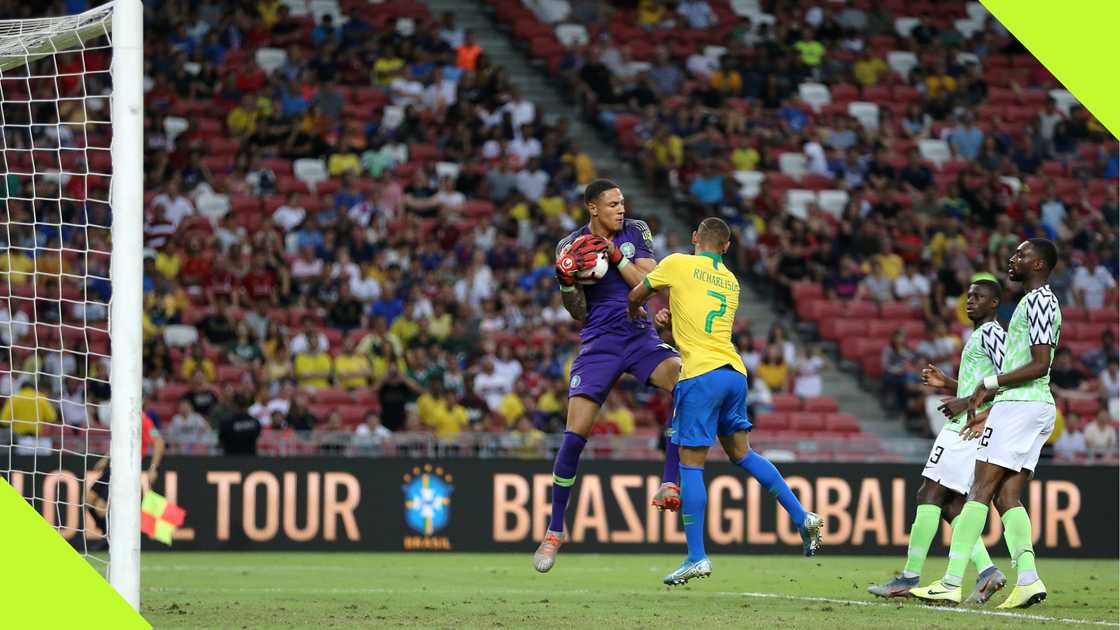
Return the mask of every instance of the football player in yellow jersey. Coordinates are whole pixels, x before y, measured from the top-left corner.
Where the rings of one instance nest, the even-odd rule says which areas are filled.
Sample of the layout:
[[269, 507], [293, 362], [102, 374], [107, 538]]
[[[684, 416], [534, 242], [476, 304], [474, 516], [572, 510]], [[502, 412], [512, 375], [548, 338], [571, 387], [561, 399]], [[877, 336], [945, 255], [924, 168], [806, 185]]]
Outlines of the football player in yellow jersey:
[[695, 255], [673, 254], [662, 260], [629, 294], [629, 311], [635, 318], [646, 301], [656, 291], [670, 288], [669, 311], [673, 335], [682, 359], [680, 378], [674, 390], [674, 413], [672, 421], [672, 441], [680, 447], [681, 512], [688, 546], [688, 558], [662, 581], [668, 585], [685, 584], [690, 578], [710, 576], [711, 566], [704, 549], [704, 521], [707, 499], [703, 471], [706, 455], [716, 435], [730, 459], [753, 476], [779, 500], [801, 532], [804, 554], [812, 557], [820, 547], [822, 522], [819, 516], [805, 510], [772, 463], [749, 448], [748, 431], [753, 427], [746, 414], [748, 384], [746, 368], [731, 342], [732, 326], [739, 299], [740, 283], [721, 261], [730, 244], [730, 227], [720, 218], [710, 217], [703, 220], [692, 235]]

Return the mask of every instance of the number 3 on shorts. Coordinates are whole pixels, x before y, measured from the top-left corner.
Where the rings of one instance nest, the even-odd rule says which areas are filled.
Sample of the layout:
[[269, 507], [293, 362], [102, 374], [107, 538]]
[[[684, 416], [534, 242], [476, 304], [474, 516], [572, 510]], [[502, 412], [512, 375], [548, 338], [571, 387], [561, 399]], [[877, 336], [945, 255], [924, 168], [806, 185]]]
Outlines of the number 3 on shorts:
[[712, 297], [716, 298], [720, 303], [719, 307], [708, 312], [705, 324], [705, 332], [710, 334], [712, 331], [713, 320], [726, 314], [727, 308], [727, 299], [725, 295], [712, 290], [708, 290], [707, 294]]

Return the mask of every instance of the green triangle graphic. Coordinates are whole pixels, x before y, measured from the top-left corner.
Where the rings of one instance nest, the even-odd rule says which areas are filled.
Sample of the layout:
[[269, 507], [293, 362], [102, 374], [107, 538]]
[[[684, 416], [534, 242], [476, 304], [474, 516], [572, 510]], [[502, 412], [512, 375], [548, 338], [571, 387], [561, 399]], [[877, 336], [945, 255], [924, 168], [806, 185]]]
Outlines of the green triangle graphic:
[[980, 0], [983, 4], [1030, 52], [1095, 117], [1116, 137], [1120, 137], [1120, 85], [1115, 61], [1120, 58], [1120, 43], [1116, 31], [1120, 21], [1120, 3], [1115, 0], [1083, 0], [1060, 3], [1038, 0]]
[[[147, 629], [152, 627], [121, 598], [102, 576], [53, 528], [15, 490], [6, 480], [0, 477], [0, 521], [3, 525], [3, 533], [0, 537], [0, 557], [5, 557], [11, 578], [5, 582], [0, 599], [4, 612], [4, 626], [15, 628], [82, 628]], [[65, 605], [60, 605], [59, 593], [65, 593]]]

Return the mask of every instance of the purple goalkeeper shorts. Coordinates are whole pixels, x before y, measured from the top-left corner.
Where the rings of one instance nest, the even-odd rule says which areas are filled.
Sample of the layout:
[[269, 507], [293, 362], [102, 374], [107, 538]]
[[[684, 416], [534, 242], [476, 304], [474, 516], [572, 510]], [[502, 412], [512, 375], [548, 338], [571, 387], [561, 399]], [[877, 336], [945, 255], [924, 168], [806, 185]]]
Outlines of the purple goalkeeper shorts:
[[578, 355], [572, 364], [569, 397], [582, 396], [590, 399], [601, 405], [620, 376], [625, 372], [630, 372], [640, 383], [647, 384], [651, 373], [665, 360], [680, 355], [668, 344], [663, 342], [653, 328], [637, 328], [628, 334], [605, 334], [583, 344]]

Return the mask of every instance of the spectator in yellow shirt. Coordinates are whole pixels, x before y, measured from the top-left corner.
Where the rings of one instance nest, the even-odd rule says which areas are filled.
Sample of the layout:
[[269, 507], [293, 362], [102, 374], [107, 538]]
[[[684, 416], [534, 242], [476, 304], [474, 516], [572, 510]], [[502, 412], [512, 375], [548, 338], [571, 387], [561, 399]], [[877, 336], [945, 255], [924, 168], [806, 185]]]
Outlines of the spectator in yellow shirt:
[[734, 95], [739, 94], [742, 90], [742, 78], [739, 72], [721, 62], [720, 68], [713, 72], [709, 79], [710, 87], [714, 90], [724, 95]]
[[612, 393], [608, 399], [603, 416], [604, 420], [615, 426], [619, 434], [626, 435], [634, 432], [635, 427], [635, 420], [633, 415], [625, 405], [621, 404], [616, 394]]
[[549, 218], [561, 216], [566, 210], [566, 203], [564, 199], [558, 192], [554, 184], [550, 181], [547, 185], [545, 194], [538, 199], [537, 204], [545, 217]]
[[178, 244], [173, 240], [169, 240], [163, 249], [156, 254], [155, 263], [156, 270], [163, 276], [168, 279], [173, 279], [177, 277], [183, 263], [183, 259], [180, 253]]
[[26, 284], [33, 274], [34, 270], [34, 263], [31, 258], [21, 253], [13, 253], [10, 249], [0, 254], [0, 282], [4, 282], [19, 285]]
[[349, 390], [369, 386], [373, 371], [373, 367], [369, 357], [357, 352], [355, 340], [351, 337], [345, 341], [343, 351], [334, 358], [333, 365], [335, 376], [338, 386]]
[[201, 373], [206, 383], [214, 383], [216, 376], [216, 372], [214, 364], [205, 354], [204, 343], [200, 342], [192, 346], [191, 353], [183, 362], [180, 372], [181, 379], [185, 381], [190, 381], [196, 372]]
[[947, 252], [954, 251], [962, 251], [967, 249], [968, 243], [959, 230], [958, 220], [952, 218], [947, 220], [945, 228], [935, 234], [930, 241], [928, 248], [931, 263], [937, 268], [941, 267]]
[[802, 32], [802, 39], [796, 42], [793, 46], [800, 56], [802, 63], [811, 68], [815, 68], [821, 64], [826, 50], [824, 46], [820, 42], [815, 40], [812, 30], [805, 28]]
[[278, 23], [280, 7], [284, 4], [279, 0], [261, 0], [257, 5], [257, 10], [262, 22], [266, 29], [270, 30]]
[[541, 447], [546, 434], [533, 426], [532, 422], [527, 416], [523, 416], [508, 436], [516, 441], [511, 450], [514, 455], [520, 458], [530, 459], [542, 456]]
[[330, 155], [327, 166], [329, 175], [333, 178], [337, 178], [346, 174], [361, 175], [361, 163], [358, 154], [353, 151], [351, 147], [348, 145], [344, 147], [340, 146], [340, 150]]
[[859, 84], [865, 87], [874, 86], [878, 84], [882, 76], [889, 72], [889, 67], [883, 59], [874, 55], [869, 49], [863, 58], [856, 62], [853, 67], [852, 72], [855, 79]]
[[667, 20], [667, 11], [662, 0], [640, 0], [638, 6], [638, 21], [640, 26], [650, 28], [658, 26]]
[[437, 437], [445, 437], [454, 436], [469, 426], [469, 420], [465, 408], [447, 395], [442, 383], [437, 379], [432, 383], [429, 391], [421, 395], [417, 401], [417, 409], [422, 423], [433, 430]]
[[760, 160], [760, 155], [756, 148], [752, 146], [745, 146], [741, 145], [732, 150], [731, 159], [733, 166], [736, 171], [755, 171]]
[[670, 132], [667, 126], [659, 125], [656, 129], [652, 138], [645, 143], [646, 151], [643, 157], [644, 169], [648, 178], [652, 180], [664, 177], [668, 171], [680, 168], [683, 164], [683, 152], [684, 146], [683, 139], [679, 136]]
[[251, 94], [244, 94], [240, 104], [227, 114], [227, 129], [232, 136], [242, 138], [250, 136], [255, 133], [259, 115], [260, 115], [255, 96]]
[[931, 71], [925, 80], [928, 96], [934, 98], [944, 94], [949, 94], [956, 92], [958, 85], [956, 79], [949, 75], [946, 70], [944, 62], [939, 62], [935, 70]]
[[294, 360], [294, 370], [297, 381], [301, 387], [317, 389], [329, 387], [332, 370], [332, 359], [328, 352], [320, 351], [316, 348], [311, 348], [308, 352], [298, 353]]
[[771, 390], [779, 393], [787, 390], [789, 371], [784, 359], [782, 347], [777, 344], [770, 344], [759, 365], [755, 368], [754, 372]]
[[573, 144], [569, 152], [562, 157], [563, 161], [572, 165], [575, 171], [576, 179], [580, 185], [586, 185], [596, 178], [597, 174], [593, 161], [587, 153], [581, 151]]
[[35, 435], [38, 423], [57, 423], [57, 415], [54, 407], [50, 400], [39, 392], [37, 388], [30, 384], [26, 384], [8, 399], [0, 411], [0, 422], [9, 424], [14, 433], [22, 435]]
[[519, 381], [515, 390], [508, 393], [502, 398], [497, 412], [504, 418], [506, 425], [512, 427], [523, 417], [525, 417], [526, 407], [520, 396], [520, 391], [524, 389], [524, 385]]

